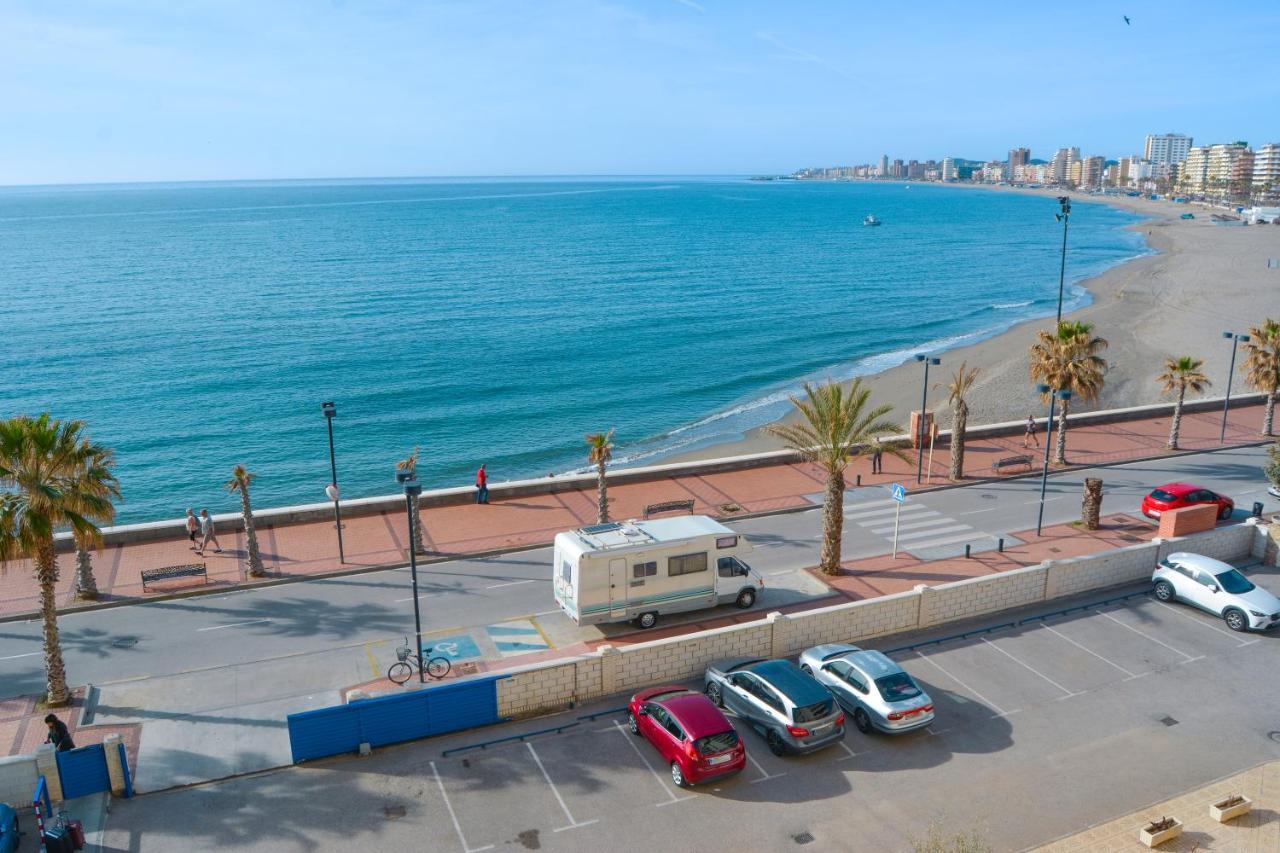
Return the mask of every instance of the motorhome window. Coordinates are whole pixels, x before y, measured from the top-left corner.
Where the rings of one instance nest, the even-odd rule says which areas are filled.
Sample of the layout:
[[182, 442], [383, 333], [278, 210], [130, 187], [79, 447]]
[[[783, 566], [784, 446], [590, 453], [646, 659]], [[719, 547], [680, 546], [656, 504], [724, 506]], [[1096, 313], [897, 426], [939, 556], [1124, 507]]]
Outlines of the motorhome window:
[[738, 544], [738, 536], [726, 536], [717, 538], [716, 543], [717, 549], [732, 548]]
[[676, 576], [704, 571], [708, 569], [707, 553], [701, 553], [668, 557], [668, 576]]
[[641, 579], [656, 576], [657, 570], [657, 565], [656, 561], [651, 561], [647, 562], [633, 564], [633, 579]]
[[562, 579], [567, 583], [572, 583], [572, 563], [568, 560], [564, 560], [562, 563]]

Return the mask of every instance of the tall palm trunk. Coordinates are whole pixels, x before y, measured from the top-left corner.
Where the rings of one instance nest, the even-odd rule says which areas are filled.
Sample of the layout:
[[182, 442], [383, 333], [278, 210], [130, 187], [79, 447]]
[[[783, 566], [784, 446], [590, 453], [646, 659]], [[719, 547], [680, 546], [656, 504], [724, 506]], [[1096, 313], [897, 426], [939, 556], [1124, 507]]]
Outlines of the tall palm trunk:
[[967, 405], [962, 402], [956, 405], [953, 420], [951, 439], [950, 473], [949, 478], [954, 481], [962, 480], [963, 476], [963, 469], [965, 445], [965, 435], [967, 423]]
[[87, 600], [97, 600], [99, 594], [92, 568], [92, 557], [87, 543], [77, 536], [75, 540], [76, 552], [76, 562], [77, 568], [75, 586], [75, 598]]
[[66, 680], [65, 666], [60, 645], [56, 606], [55, 589], [58, 578], [57, 557], [51, 540], [38, 545], [35, 561], [36, 574], [40, 589], [44, 658], [47, 677], [47, 689], [46, 704], [52, 707], [66, 706], [70, 698]]
[[242, 514], [246, 537], [248, 556], [248, 576], [253, 577], [260, 577], [266, 574], [261, 559], [254, 520], [252, 512], [248, 484], [243, 482], [240, 491]]
[[605, 523], [609, 522], [609, 511], [607, 494], [606, 471], [606, 460], [602, 458], [597, 462], [598, 523]]
[[843, 469], [828, 472], [824, 498], [823, 512], [824, 520], [823, 529], [824, 537], [821, 551], [820, 568], [823, 573], [830, 575], [839, 575], [843, 521], [843, 496], [845, 489], [845, 479]]
[[1273, 422], [1277, 391], [1278, 389], [1274, 387], [1266, 394], [1264, 413], [1264, 420], [1263, 431], [1264, 435], [1269, 437], [1273, 435]]
[[1170, 436], [1166, 447], [1171, 450], [1179, 450], [1178, 443], [1183, 406], [1186, 390], [1186, 384], [1180, 384], [1171, 423]]
[[1053, 461], [1055, 465], [1066, 465], [1065, 454], [1065, 445], [1067, 429], [1067, 417], [1070, 399], [1060, 400], [1061, 408], [1058, 417], [1057, 434], [1055, 442], [1054, 460]]
[[417, 493], [410, 496], [411, 510], [414, 520], [412, 540], [412, 546], [416, 554], [426, 554], [427, 552], [424, 546], [423, 533], [423, 527], [420, 509], [420, 497]]

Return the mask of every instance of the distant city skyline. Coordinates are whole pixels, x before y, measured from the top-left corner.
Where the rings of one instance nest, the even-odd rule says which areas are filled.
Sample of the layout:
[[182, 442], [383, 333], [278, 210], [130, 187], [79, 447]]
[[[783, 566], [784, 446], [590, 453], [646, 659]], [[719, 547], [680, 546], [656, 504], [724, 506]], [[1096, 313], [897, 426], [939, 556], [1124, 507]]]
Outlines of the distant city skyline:
[[235, 0], [174, 6], [153, 0], [94, 0], [73, 6], [6, 0], [1, 43], [7, 121], [0, 123], [0, 185], [58, 183], [405, 176], [785, 173], [803, 165], [866, 162], [889, 170], [881, 158], [994, 160], [1024, 145], [1035, 159], [1048, 159], [1065, 143], [1112, 158], [1140, 154], [1147, 133], [1185, 132], [1200, 144], [1276, 141], [1280, 80], [1255, 62], [1272, 52], [1280, 11], [1273, 3], [1247, 2], [1219, 12], [1178, 10], [1155, 2], [1073, 4], [1069, 16], [1059, 7], [1000, 9], [922, 1], [876, 22], [833, 2], [797, 2], [785, 10], [761, 1], [697, 0], [430, 3], [367, 0], [323, 5], [297, 0], [262, 5]]

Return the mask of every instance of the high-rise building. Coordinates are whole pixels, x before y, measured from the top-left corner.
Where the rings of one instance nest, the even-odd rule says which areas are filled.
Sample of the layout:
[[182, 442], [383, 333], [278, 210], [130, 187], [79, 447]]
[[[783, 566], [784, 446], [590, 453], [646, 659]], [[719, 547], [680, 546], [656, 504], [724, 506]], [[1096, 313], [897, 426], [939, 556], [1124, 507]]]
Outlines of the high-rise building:
[[1030, 159], [1030, 152], [1028, 148], [1023, 147], [1011, 149], [1008, 155], [1007, 175], [1010, 179], [1014, 178], [1017, 168], [1026, 165]]
[[909, 180], [923, 180], [925, 173], [925, 166], [916, 160], [909, 160], [906, 169], [907, 169], [906, 176]]
[[[1252, 174], [1253, 160], [1252, 152], [1244, 141], [1225, 144], [1216, 144], [1209, 147], [1205, 177], [1204, 191], [1220, 195], [1226, 195], [1231, 191], [1247, 193]], [[1246, 182], [1243, 187], [1239, 186], [1242, 180]]]
[[1065, 181], [1068, 185], [1081, 186], [1083, 181], [1083, 161], [1079, 159], [1069, 161], [1067, 175]]
[[940, 172], [940, 179], [945, 182], [958, 180], [958, 171], [954, 159], [947, 157], [942, 162]]
[[1192, 138], [1186, 135], [1173, 133], [1150, 135], [1146, 137], [1143, 154], [1144, 159], [1156, 165], [1175, 164], [1182, 163], [1187, 157], [1192, 147]]
[[1105, 158], [1101, 156], [1091, 156], [1081, 161], [1079, 186], [1088, 187], [1101, 187], [1103, 173], [1105, 166]]
[[1259, 147], [1255, 153], [1251, 180], [1253, 192], [1260, 197], [1269, 199], [1280, 193], [1280, 143], [1270, 143]]
[[1061, 183], [1071, 182], [1071, 164], [1081, 161], [1079, 147], [1070, 147], [1068, 148], [1061, 148], [1056, 151], [1050, 163], [1050, 171], [1053, 181]]
[[1185, 192], [1202, 192], [1206, 185], [1210, 146], [1200, 146], [1190, 148], [1184, 161], [1179, 168], [1178, 179], [1178, 188]]
[[906, 177], [906, 168], [902, 159], [895, 159], [890, 166], [890, 176], [896, 179], [901, 179]]
[[878, 173], [878, 177], [885, 178], [889, 176], [889, 159], [887, 155], [882, 155], [880, 159]]

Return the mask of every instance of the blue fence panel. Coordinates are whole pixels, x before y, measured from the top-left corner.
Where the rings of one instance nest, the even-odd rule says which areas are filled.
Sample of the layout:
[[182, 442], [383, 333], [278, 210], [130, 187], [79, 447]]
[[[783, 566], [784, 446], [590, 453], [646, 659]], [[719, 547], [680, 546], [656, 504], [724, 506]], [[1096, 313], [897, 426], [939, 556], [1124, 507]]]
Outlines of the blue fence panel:
[[102, 744], [95, 744], [55, 753], [62, 786], [64, 799], [70, 799], [110, 789], [110, 779], [108, 774], [104, 748]]
[[376, 747], [500, 722], [497, 704], [497, 681], [506, 676], [492, 676], [422, 690], [289, 715], [287, 719], [294, 762], [358, 751], [359, 744], [366, 742]]

